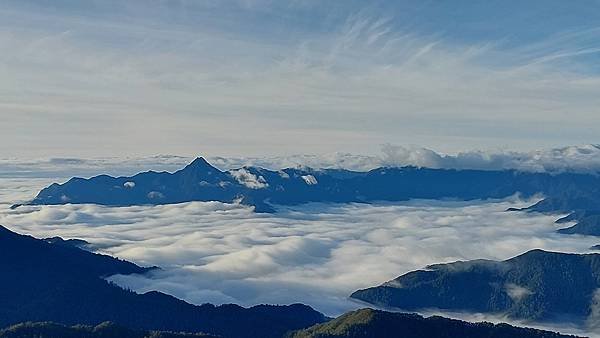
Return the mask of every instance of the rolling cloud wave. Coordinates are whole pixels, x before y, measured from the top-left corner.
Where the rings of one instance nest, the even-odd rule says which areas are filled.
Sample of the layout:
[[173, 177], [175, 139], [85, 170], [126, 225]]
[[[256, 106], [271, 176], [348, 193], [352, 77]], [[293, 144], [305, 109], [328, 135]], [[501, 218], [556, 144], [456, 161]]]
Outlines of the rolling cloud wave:
[[113, 276], [112, 281], [139, 291], [160, 290], [195, 303], [224, 303], [233, 302], [243, 304], [305, 302], [328, 314], [337, 314], [357, 306], [346, 298], [355, 289], [382, 283], [403, 273], [435, 263], [478, 258], [505, 259], [533, 248], [565, 251], [586, 252], [595, 239], [560, 235], [553, 232], [561, 226], [553, 223], [560, 216], [507, 212], [506, 208], [524, 206], [532, 202], [514, 199], [473, 203], [461, 202], [415, 201], [405, 203], [368, 205], [356, 204], [311, 204], [290, 208], [283, 208], [273, 215], [257, 214], [242, 206], [214, 202], [116, 208], [93, 205], [76, 205], [29, 207], [10, 210], [5, 203], [0, 214], [0, 222], [17, 231], [41, 237], [59, 236], [86, 239], [97, 250], [142, 264], [164, 267], [149, 277]]

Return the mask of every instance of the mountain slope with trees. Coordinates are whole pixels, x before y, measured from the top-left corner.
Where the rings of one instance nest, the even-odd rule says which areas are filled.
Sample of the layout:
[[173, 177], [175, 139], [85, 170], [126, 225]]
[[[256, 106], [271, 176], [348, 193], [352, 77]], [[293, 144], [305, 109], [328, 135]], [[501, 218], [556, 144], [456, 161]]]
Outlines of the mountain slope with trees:
[[219, 337], [200, 333], [196, 334], [156, 331], [133, 330], [107, 322], [92, 326], [82, 325], [68, 326], [47, 322], [36, 323], [31, 322], [14, 325], [5, 329], [0, 330], [0, 338], [99, 338], [216, 338]]
[[517, 327], [506, 324], [472, 323], [435, 316], [426, 318], [415, 314], [386, 312], [370, 309], [361, 309], [343, 315], [329, 322], [316, 325], [310, 328], [293, 333], [287, 338], [362, 338], [381, 337], [410, 338], [504, 338], [559, 338], [574, 337], [552, 332], [534, 329]]
[[382, 285], [354, 292], [350, 297], [380, 306], [391, 307], [407, 310], [434, 308], [446, 310], [498, 314], [505, 314], [512, 318], [542, 321], [570, 322], [583, 325], [588, 318], [593, 314], [597, 292], [600, 287], [600, 254], [571, 254], [534, 250], [504, 261], [478, 260], [432, 265], [423, 270], [410, 272]]
[[50, 321], [68, 325], [84, 324], [93, 325], [108, 321], [133, 329], [202, 332], [228, 337], [280, 337], [287, 331], [308, 327], [326, 320], [323, 315], [307, 306], [299, 304], [284, 306], [261, 305], [248, 308], [232, 305], [215, 306], [210, 304], [196, 306], [162, 293], [156, 292], [138, 294], [110, 283], [103, 278], [115, 274], [146, 273], [149, 269], [128, 262], [82, 250], [76, 247], [50, 243], [27, 236], [17, 234], [0, 226], [0, 269], [3, 273], [0, 279], [0, 327], [31, 321], [38, 322]]

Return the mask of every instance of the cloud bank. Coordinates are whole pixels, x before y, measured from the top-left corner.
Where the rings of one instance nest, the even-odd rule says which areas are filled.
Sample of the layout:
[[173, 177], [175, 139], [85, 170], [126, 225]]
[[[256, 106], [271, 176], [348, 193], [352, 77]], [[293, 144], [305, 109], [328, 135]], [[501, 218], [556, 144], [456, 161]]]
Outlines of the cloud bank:
[[586, 252], [591, 245], [597, 244], [595, 239], [560, 235], [553, 232], [560, 226], [553, 223], [559, 215], [553, 216], [503, 211], [508, 208], [523, 206], [533, 201], [504, 200], [472, 203], [456, 202], [416, 201], [398, 204], [363, 205], [359, 204], [337, 205], [312, 204], [291, 208], [283, 208], [273, 215], [256, 214], [243, 206], [218, 203], [189, 203], [151, 207], [143, 206], [116, 208], [87, 205], [28, 207], [11, 210], [5, 204], [0, 213], [0, 222], [17, 231], [41, 237], [59, 236], [87, 240], [98, 250], [142, 264], [162, 266], [164, 270], [155, 272], [150, 278], [131, 276], [114, 276], [112, 281], [139, 291], [160, 290], [195, 303], [222, 303], [233, 302], [243, 304], [304, 302], [332, 316], [359, 306], [346, 298], [352, 291], [385, 282], [403, 273], [435, 263], [478, 258], [505, 259], [533, 248], [565, 251]]
[[[238, 169], [247, 166], [255, 166], [275, 170], [286, 168], [307, 167], [319, 169], [336, 168], [360, 171], [367, 171], [378, 167], [395, 166], [411, 166], [435, 168], [461, 169], [501, 170], [512, 169], [526, 171], [555, 173], [566, 172], [595, 173], [600, 172], [600, 145], [589, 145], [573, 146], [524, 152], [510, 151], [464, 151], [453, 154], [446, 154], [422, 147], [384, 144], [379, 155], [366, 155], [346, 153], [334, 153], [315, 155], [300, 155], [253, 157], [206, 157], [211, 164], [222, 170]], [[61, 182], [73, 176], [88, 177], [103, 174], [118, 176], [131, 175], [148, 170], [173, 172], [182, 168], [192, 161], [194, 157], [167, 155], [122, 158], [112, 157], [90, 159], [78, 158], [57, 158], [28, 160], [17, 158], [0, 158], [0, 178], [53, 178]], [[248, 184], [258, 188], [264, 184], [259, 177], [254, 177], [244, 169], [231, 172], [235, 177]]]
[[575, 172], [592, 173], [600, 171], [600, 145], [571, 146], [551, 149], [525, 152], [511, 151], [500, 152], [482, 151], [466, 151], [451, 155], [441, 154], [428, 149], [416, 147], [406, 147], [390, 145], [386, 145], [382, 148], [383, 156], [380, 162], [384, 165], [412, 165], [421, 167], [440, 168], [467, 169], [499, 170], [512, 169], [526, 171], [555, 173], [564, 171]]

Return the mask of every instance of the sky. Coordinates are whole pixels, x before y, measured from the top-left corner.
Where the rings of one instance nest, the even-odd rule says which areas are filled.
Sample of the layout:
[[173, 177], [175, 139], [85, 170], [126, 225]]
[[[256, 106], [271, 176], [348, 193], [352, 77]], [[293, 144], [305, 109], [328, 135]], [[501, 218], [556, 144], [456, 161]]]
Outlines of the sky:
[[522, 151], [598, 142], [600, 99], [600, 0], [556, 1], [412, 1], [222, 0], [5, 0], [0, 5], [0, 153], [4, 157], [80, 157], [173, 155], [188, 156], [273, 156], [343, 152], [374, 155], [383, 144], [416, 145], [449, 154], [473, 149]]

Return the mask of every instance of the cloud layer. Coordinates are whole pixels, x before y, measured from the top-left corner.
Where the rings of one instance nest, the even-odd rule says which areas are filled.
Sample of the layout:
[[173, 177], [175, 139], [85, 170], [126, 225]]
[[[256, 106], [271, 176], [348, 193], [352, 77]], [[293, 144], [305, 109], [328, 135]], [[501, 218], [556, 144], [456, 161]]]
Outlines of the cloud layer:
[[[164, 268], [147, 277], [133, 276], [113, 276], [110, 280], [138, 291], [160, 290], [195, 303], [238, 303], [244, 305], [267, 303], [283, 304], [304, 302], [329, 315], [336, 315], [363, 305], [346, 298], [354, 290], [379, 284], [412, 270], [422, 268], [429, 264], [479, 258], [505, 259], [534, 248], [571, 252], [589, 252], [589, 247], [598, 243], [595, 237], [569, 236], [554, 233], [557, 228], [565, 226], [553, 223], [560, 216], [504, 211], [510, 207], [520, 207], [533, 203], [517, 199], [467, 202], [437, 201], [412, 201], [404, 203], [364, 204], [313, 204], [281, 209], [275, 214], [257, 214], [242, 206], [212, 202], [206, 203], [197, 202], [171, 205], [116, 208], [93, 205], [74, 205], [9, 208], [13, 200], [26, 199], [47, 183], [49, 179], [5, 179], [0, 179], [0, 223], [16, 231], [40, 237], [80, 238], [89, 241], [92, 249], [145, 265], [157, 265]], [[462, 313], [441, 313], [448, 316], [469, 320], [507, 321], [503, 316]], [[533, 292], [511, 284], [506, 291], [514, 297], [521, 298]], [[550, 327], [551, 329], [586, 334], [576, 328]], [[441, 314], [434, 310], [424, 314]], [[536, 323], [516, 323], [530, 326]]]
[[[222, 170], [238, 169], [244, 166], [257, 166], [274, 170], [297, 167], [326, 168], [340, 168], [361, 171], [366, 171], [383, 166], [411, 166], [437, 168], [498, 170], [513, 169], [527, 171], [556, 173], [567, 171], [571, 172], [594, 173], [600, 172], [600, 145], [572, 146], [523, 152], [511, 151], [486, 151], [468, 150], [453, 154], [446, 154], [422, 147], [386, 144], [381, 147], [381, 155], [365, 155], [345, 153], [335, 153], [316, 155], [298, 155], [259, 157], [206, 157], [210, 163]], [[21, 158], [0, 158], [0, 178], [35, 178], [46, 177], [61, 182], [73, 176], [84, 177], [106, 174], [117, 176], [130, 175], [149, 170], [174, 172], [190, 163], [194, 157], [188, 157], [168, 155], [124, 158], [111, 157], [90, 159], [76, 158], [58, 158], [25, 160]], [[239, 179], [258, 188], [263, 184], [258, 177], [253, 177], [243, 169], [232, 173]]]
[[143, 264], [162, 266], [164, 270], [156, 273], [150, 278], [123, 276], [112, 278], [120, 284], [141, 291], [158, 289], [195, 303], [212, 302], [234, 302], [242, 304], [305, 302], [331, 315], [358, 306], [346, 298], [355, 289], [379, 284], [406, 272], [434, 263], [477, 258], [505, 259], [533, 248], [583, 252], [596, 243], [595, 239], [554, 234], [556, 216], [508, 212], [503, 210], [532, 203], [513, 199], [477, 203], [418, 201], [399, 204], [363, 205], [358, 204], [340, 205], [311, 204], [292, 208], [284, 208], [274, 215], [256, 214], [244, 207], [217, 203], [190, 203], [150, 207], [145, 206], [121, 208], [81, 205], [25, 207], [10, 211], [4, 204], [0, 216], [0, 222], [17, 231], [43, 237], [58, 236], [85, 239], [100, 251]]
[[452, 155], [441, 154], [426, 148], [386, 145], [381, 149], [384, 155], [381, 160], [382, 165], [413, 165], [421, 167], [438, 168], [471, 169], [496, 170], [514, 169], [526, 171], [557, 173], [565, 171], [591, 173], [600, 171], [600, 145], [571, 146], [558, 148], [524, 152], [512, 151], [497, 152], [489, 151], [465, 151]]

